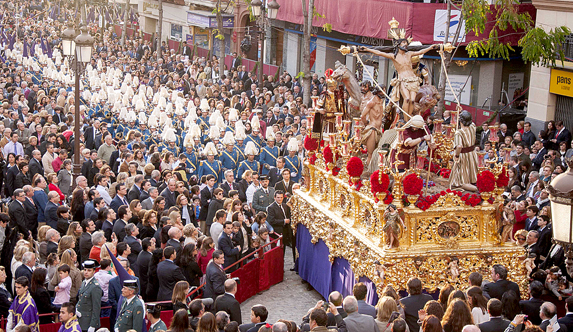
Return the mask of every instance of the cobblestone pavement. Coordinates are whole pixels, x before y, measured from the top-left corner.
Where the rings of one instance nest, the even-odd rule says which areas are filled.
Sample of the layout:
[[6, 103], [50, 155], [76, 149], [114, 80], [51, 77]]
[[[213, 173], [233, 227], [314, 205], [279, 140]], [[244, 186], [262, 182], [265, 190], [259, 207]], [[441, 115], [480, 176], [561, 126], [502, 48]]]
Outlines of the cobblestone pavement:
[[294, 321], [300, 326], [303, 316], [307, 313], [309, 309], [315, 306], [318, 301], [323, 299], [321, 295], [313, 289], [309, 291], [307, 289], [307, 283], [303, 284], [300, 276], [289, 269], [294, 266], [290, 247], [287, 247], [285, 256], [284, 273], [284, 280], [280, 283], [273, 286], [268, 290], [254, 296], [242, 303], [241, 302], [242, 317], [243, 323], [250, 323], [250, 309], [253, 305], [260, 304], [264, 305], [267, 309], [269, 313], [267, 322], [273, 323], [280, 319], [285, 319]]

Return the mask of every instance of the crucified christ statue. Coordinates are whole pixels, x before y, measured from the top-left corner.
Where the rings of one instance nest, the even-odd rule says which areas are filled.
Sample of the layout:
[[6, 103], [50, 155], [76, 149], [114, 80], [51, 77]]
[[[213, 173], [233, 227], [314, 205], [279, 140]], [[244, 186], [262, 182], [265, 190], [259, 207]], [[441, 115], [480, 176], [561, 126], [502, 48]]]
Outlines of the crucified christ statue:
[[413, 57], [422, 55], [432, 50], [436, 50], [440, 48], [440, 44], [432, 45], [417, 51], [408, 51], [408, 39], [400, 39], [395, 44], [394, 53], [389, 53], [370, 48], [363, 46], [358, 47], [358, 51], [363, 52], [367, 52], [390, 59], [393, 63], [398, 75], [395, 88], [401, 95], [403, 99], [403, 102], [401, 106], [404, 111], [410, 115], [413, 115], [414, 109], [414, 103], [419, 89], [422, 82], [419, 76], [413, 71], [412, 60]]

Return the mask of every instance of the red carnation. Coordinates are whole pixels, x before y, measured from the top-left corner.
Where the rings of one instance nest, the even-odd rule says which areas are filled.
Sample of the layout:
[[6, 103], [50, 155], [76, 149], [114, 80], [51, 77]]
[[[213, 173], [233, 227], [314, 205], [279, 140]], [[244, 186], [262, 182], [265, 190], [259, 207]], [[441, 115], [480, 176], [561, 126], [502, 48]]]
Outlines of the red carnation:
[[360, 177], [363, 172], [364, 168], [363, 162], [360, 158], [353, 156], [355, 157], [351, 157], [347, 163], [346, 167], [348, 175], [351, 177]]
[[375, 194], [378, 193], [382, 192], [387, 191], [387, 190], [389, 186], [389, 177], [386, 173], [382, 173], [381, 177], [379, 169], [372, 174], [370, 178], [371, 188], [371, 192]]
[[323, 151], [323, 155], [324, 159], [327, 164], [329, 163], [333, 163], [333, 155], [332, 150], [329, 144], [328, 146], [324, 147]]
[[318, 148], [318, 144], [317, 140], [310, 137], [311, 136], [306, 136], [304, 143], [304, 148], [309, 151], [313, 151], [317, 149]]
[[496, 180], [496, 183], [497, 187], [502, 188], [506, 187], [509, 183], [509, 178], [507, 175], [507, 173], [505, 167], [503, 167], [500, 174], [498, 176]]
[[332, 171], [332, 174], [335, 176], [337, 176], [340, 170], [340, 168], [338, 167], [334, 167]]
[[384, 204], [388, 204], [392, 203], [393, 199], [394, 199], [392, 194], [387, 192], [386, 198], [383, 201]]
[[489, 170], [485, 170], [478, 174], [477, 179], [476, 185], [479, 191], [482, 192], [490, 192], [494, 190], [495, 188], [495, 182], [496, 182], [494, 174], [490, 171]]
[[313, 153], [313, 155], [309, 157], [309, 163], [313, 165], [315, 164], [317, 158], [315, 153], [314, 155]]
[[413, 173], [411, 173], [404, 178], [402, 182], [404, 188], [404, 192], [408, 195], [416, 195], [420, 193], [423, 187], [423, 181], [417, 174]]

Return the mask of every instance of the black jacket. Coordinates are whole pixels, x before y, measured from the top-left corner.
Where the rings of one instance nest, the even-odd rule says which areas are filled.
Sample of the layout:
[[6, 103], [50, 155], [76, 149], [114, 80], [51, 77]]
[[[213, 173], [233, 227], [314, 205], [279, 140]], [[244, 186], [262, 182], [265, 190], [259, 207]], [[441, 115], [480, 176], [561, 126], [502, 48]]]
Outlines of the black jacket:
[[32, 158], [29, 163], [29, 170], [28, 172], [33, 179], [34, 174], [39, 174], [44, 175], [44, 171], [42, 163], [34, 158]]
[[29, 267], [23, 264], [19, 266], [15, 272], [15, 279], [16, 279], [23, 276], [28, 278], [29, 282], [31, 282], [32, 274], [32, 272]]
[[22, 203], [17, 200], [13, 200], [10, 204], [9, 207], [10, 227], [15, 228], [27, 238], [28, 232], [27, 223], [28, 225], [26, 214], [26, 210]]
[[231, 238], [224, 232], [222, 232], [218, 242], [218, 248], [223, 251], [224, 255], [224, 262], [223, 267], [225, 268], [231, 265], [239, 260], [241, 251], [240, 249], [233, 245]]
[[567, 327], [567, 331], [573, 331], [573, 314], [566, 314], [565, 316], [558, 320], [558, 323], [565, 325]]
[[12, 295], [6, 289], [2, 288], [0, 288], [0, 315], [4, 317], [8, 317], [9, 313], [9, 309], [11, 305], [12, 301]]
[[[209, 191], [209, 187], [205, 186], [201, 191], [200, 194], [201, 200], [200, 205], [201, 203], [201, 208], [199, 218], [199, 220], [204, 221], [206, 222], [209, 209], [210, 200], [212, 199], [212, 195], [210, 189]], [[211, 222], [212, 224], [212, 219]]]
[[293, 187], [294, 183], [292, 180], [290, 180], [288, 186], [285, 184], [284, 180], [279, 181], [281, 182], [276, 183], [275, 187], [275, 192], [279, 190], [283, 191], [286, 195], [287, 193], [291, 195], [292, 195], [293, 191]]
[[224, 293], [226, 294], [219, 295], [215, 301], [215, 312], [223, 311], [227, 312], [230, 317], [230, 321], [235, 321], [240, 325], [242, 324], [241, 309], [239, 303], [234, 296], [228, 293]]
[[48, 201], [45, 210], [44, 215], [46, 223], [46, 224], [55, 229], [57, 228], [58, 218], [57, 211], [58, 205], [52, 202]]
[[38, 224], [38, 207], [34, 204], [32, 199], [25, 198], [27, 199], [24, 201], [24, 205], [26, 212], [26, 226], [27, 230], [31, 230], [33, 234], [37, 232]]
[[140, 197], [141, 191], [136, 185], [133, 185], [129, 191], [127, 195], [127, 199], [129, 203], [130, 202], [133, 200], [138, 199], [139, 201]]
[[[483, 287], [483, 291], [488, 294], [489, 298], [496, 298], [501, 300], [504, 293], [510, 290], [513, 290], [519, 298], [520, 294], [519, 286], [514, 282], [506, 280], [498, 280], [498, 281], [486, 284]], [[536, 325], [539, 323], [535, 323]]]
[[14, 184], [14, 188], [16, 189], [23, 188], [23, 186], [27, 185], [31, 185], [32, 180], [29, 170], [25, 175], [23, 172], [19, 172], [16, 176]]
[[275, 187], [277, 183], [283, 180], [282, 175], [282, 171], [275, 167], [273, 167], [269, 172], [267, 175], [269, 179], [269, 186], [271, 187]]
[[[290, 208], [283, 200], [282, 206], [282, 210], [281, 208], [276, 201], [267, 207], [267, 219], [268, 223], [272, 226], [275, 232], [281, 235], [283, 231], [283, 227], [285, 227], [285, 219], [291, 219], [291, 213]], [[284, 209], [284, 214], [283, 212]]]
[[157, 274], [159, 282], [159, 290], [157, 294], [157, 301], [168, 301], [171, 299], [173, 290], [175, 285], [178, 281], [186, 280], [180, 267], [179, 267], [171, 261], [165, 260], [158, 264], [157, 269]]
[[[35, 292], [33, 294], [30, 290], [30, 294], [34, 300], [39, 314], [58, 312], [58, 308], [52, 304], [49, 292], [43, 287], [37, 287]], [[40, 317], [40, 324], [51, 323], [52, 321], [52, 317], [48, 316], [49, 317]]]
[[[223, 191], [224, 192], [224, 196], [228, 198], [229, 197], [230, 185], [229, 185], [226, 180], [220, 187]], [[233, 190], [239, 190], [239, 186], [238, 183], [234, 182], [232, 183], [233, 187]]]
[[[142, 290], [147, 290], [148, 280], [149, 261], [151, 260], [152, 254], [147, 251], [141, 251], [137, 258], [136, 265], [139, 272], [139, 276]], [[140, 293], [146, 302], [147, 300], [147, 295], [146, 291]]]
[[125, 229], [126, 224], [127, 224], [124, 220], [120, 219], [117, 219], [114, 223], [113, 229], [113, 233], [115, 233], [119, 242], [123, 242], [126, 234]]
[[[208, 228], [207, 229], [212, 225], [214, 217], [215, 217], [217, 211], [221, 209], [223, 209], [223, 200], [218, 200], [220, 199], [213, 198], [209, 204], [207, 210], [207, 214], [206, 223], [205, 223]], [[201, 211], [202, 215], [203, 211]]]
[[535, 325], [539, 325], [542, 321], [539, 315], [541, 306], [544, 302], [542, 299], [532, 298], [528, 300], [521, 300], [519, 303], [522, 313], [528, 315], [528, 320], [532, 322]]
[[204, 298], [212, 298], [214, 301], [217, 297], [217, 296], [225, 293], [224, 283], [226, 279], [226, 273], [217, 265], [212, 261], [207, 265], [206, 272], [206, 284], [204, 288]]
[[478, 326], [481, 332], [504, 332], [507, 327], [511, 322], [508, 320], [504, 319], [500, 317], [494, 317], [489, 319], [489, 321], [479, 324]]
[[407, 297], [401, 299], [400, 302], [404, 309], [405, 319], [410, 331], [417, 331], [421, 328], [417, 322], [418, 320], [418, 311], [423, 308], [428, 301], [433, 300], [432, 296], [425, 294], [419, 294], [417, 295], [411, 295]]
[[82, 263], [89, 258], [89, 255], [92, 247], [91, 234], [87, 232], [82, 232], [79, 243], [80, 255], [80, 263]]

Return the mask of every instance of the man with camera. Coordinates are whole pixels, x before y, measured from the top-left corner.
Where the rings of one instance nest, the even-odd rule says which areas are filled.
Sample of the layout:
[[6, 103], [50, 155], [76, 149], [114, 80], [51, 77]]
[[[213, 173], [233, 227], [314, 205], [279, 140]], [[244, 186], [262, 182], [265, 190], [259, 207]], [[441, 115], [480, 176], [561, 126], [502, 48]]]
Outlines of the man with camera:
[[[308, 314], [303, 319], [303, 324], [301, 328], [302, 331], [323, 332], [327, 331], [331, 332], [332, 331], [347, 332], [346, 324], [344, 320], [333, 303], [329, 302], [325, 302], [321, 300], [317, 302], [316, 306], [309, 310]], [[336, 326], [328, 326], [329, 319], [328, 314], [334, 314]]]

